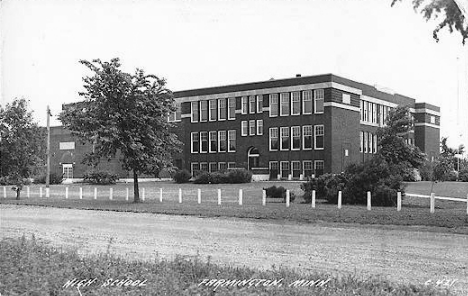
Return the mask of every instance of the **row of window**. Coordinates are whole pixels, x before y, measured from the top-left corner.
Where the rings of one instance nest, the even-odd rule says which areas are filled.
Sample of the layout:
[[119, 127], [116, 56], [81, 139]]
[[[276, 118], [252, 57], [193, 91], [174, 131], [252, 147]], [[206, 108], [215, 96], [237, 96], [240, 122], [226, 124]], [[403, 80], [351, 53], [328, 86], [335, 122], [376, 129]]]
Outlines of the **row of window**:
[[236, 163], [234, 162], [204, 162], [199, 162], [201, 163], [196, 162], [192, 162], [191, 165], [191, 172], [192, 176], [194, 176], [198, 174], [198, 172], [202, 171], [209, 172], [224, 171], [228, 169], [232, 169], [236, 167]]
[[369, 102], [361, 99], [360, 106], [361, 121], [370, 123], [377, 124], [380, 126], [384, 125], [391, 109], [393, 109], [391, 107], [378, 104]]
[[234, 120], [235, 118], [236, 102], [235, 98], [222, 99], [214, 99], [197, 101], [191, 102], [191, 122], [223, 121], [227, 120]]
[[201, 153], [232, 152], [236, 152], [236, 130], [229, 130], [227, 131], [209, 131], [191, 132], [191, 153]]
[[251, 120], [247, 121], [241, 121], [241, 136], [244, 136], [263, 135], [263, 120]]
[[278, 94], [269, 94], [269, 102], [270, 110], [269, 117], [296, 115], [305, 114], [312, 114], [313, 112], [316, 114], [322, 114], [324, 111], [324, 89], [317, 89], [315, 90], [297, 91], [289, 93], [280, 93], [278, 98]]
[[365, 132], [361, 131], [360, 134], [360, 152], [367, 153], [373, 153], [373, 154], [377, 153], [378, 141], [377, 135], [373, 134], [369, 132]]
[[304, 160], [301, 167], [301, 161], [269, 161], [269, 169], [270, 179], [276, 179], [279, 174], [281, 178], [288, 178], [290, 174], [294, 178], [299, 178], [301, 174], [306, 178], [312, 176], [313, 174], [317, 176], [323, 174], [324, 168], [324, 160], [316, 160], [312, 162], [311, 160]]
[[286, 150], [300, 150], [301, 148], [304, 150], [312, 150], [310, 149], [320, 150], [324, 149], [324, 125], [304, 125], [306, 126], [278, 127], [269, 128], [269, 151]]

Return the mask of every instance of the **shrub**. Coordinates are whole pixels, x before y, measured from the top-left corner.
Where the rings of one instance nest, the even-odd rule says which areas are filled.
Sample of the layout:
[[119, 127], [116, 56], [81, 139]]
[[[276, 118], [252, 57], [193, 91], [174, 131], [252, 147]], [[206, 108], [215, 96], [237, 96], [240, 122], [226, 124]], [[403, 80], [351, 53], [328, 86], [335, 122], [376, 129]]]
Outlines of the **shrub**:
[[[337, 177], [331, 174], [325, 174], [315, 178], [311, 179], [305, 183], [301, 184], [301, 188], [304, 192], [303, 197], [306, 203], [310, 203], [312, 198], [312, 191], [315, 190], [317, 199], [328, 199], [329, 196], [333, 194], [334, 191], [339, 191], [332, 188], [333, 185], [342, 183], [345, 180], [341, 179], [336, 179]], [[332, 182], [328, 185], [331, 180]], [[340, 189], [338, 190], [342, 190], [341, 186]], [[337, 178], [341, 178], [342, 174], [341, 176]]]
[[102, 185], [115, 184], [118, 179], [119, 179], [118, 175], [107, 171], [101, 170], [93, 170], [85, 173], [83, 177], [83, 182]]
[[189, 171], [185, 169], [184, 169], [176, 172], [173, 178], [176, 183], [188, 183], [191, 178], [192, 177]]
[[[279, 187], [273, 186], [267, 188], [263, 188], [266, 192], [267, 199], [268, 198], [282, 198], [284, 203], [286, 200], [286, 191], [287, 191], [284, 187], [280, 186]], [[292, 202], [294, 201], [296, 196], [295, 195], [294, 193], [290, 191], [290, 202]]]
[[[50, 179], [50, 184], [61, 184], [63, 180], [63, 176], [60, 174], [52, 173], [49, 175]], [[33, 179], [35, 180], [32, 182], [35, 184], [45, 184], [46, 182], [46, 176], [45, 174]]]
[[448, 158], [440, 158], [436, 163], [434, 169], [434, 180], [439, 181], [452, 181], [456, 180], [457, 177], [453, 170], [454, 169], [452, 161]]
[[250, 183], [252, 179], [252, 172], [243, 168], [238, 168], [240, 169], [236, 169], [230, 170], [227, 174], [227, 178], [228, 176], [229, 183]]
[[209, 172], [202, 171], [195, 177], [194, 182], [196, 184], [210, 184], [211, 180], [211, 177]]
[[421, 166], [419, 169], [419, 171], [422, 181], [433, 181], [434, 179], [434, 171], [435, 163], [430, 161], [428, 161], [426, 160]]
[[459, 174], [458, 178], [459, 176], [459, 181], [466, 182], [468, 182], [468, 168], [466, 168], [461, 170], [460, 170]]

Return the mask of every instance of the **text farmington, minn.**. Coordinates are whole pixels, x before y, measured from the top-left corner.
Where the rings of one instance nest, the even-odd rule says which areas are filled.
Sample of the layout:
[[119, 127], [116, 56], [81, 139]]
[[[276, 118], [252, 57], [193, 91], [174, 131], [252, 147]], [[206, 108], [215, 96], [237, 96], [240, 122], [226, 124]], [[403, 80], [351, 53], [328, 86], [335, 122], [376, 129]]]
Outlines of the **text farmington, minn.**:
[[[282, 287], [284, 278], [272, 280], [264, 279], [258, 279], [252, 278], [250, 279], [241, 279], [243, 280], [235, 279], [230, 280], [228, 279], [203, 279], [197, 286], [211, 287], [214, 291], [218, 288], [225, 287]], [[300, 279], [284, 285], [295, 288], [298, 287], [324, 287], [331, 279], [321, 280], [323, 279], [312, 280]]]

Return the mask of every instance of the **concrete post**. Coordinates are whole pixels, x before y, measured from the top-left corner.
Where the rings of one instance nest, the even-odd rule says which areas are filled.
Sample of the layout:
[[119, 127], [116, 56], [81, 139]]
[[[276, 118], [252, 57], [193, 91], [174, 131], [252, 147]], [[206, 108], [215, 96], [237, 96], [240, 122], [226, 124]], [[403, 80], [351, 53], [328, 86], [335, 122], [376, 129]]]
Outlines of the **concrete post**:
[[281, 174], [277, 174], [277, 179], [278, 181], [281, 180]]
[[163, 195], [162, 188], [160, 188], [160, 200], [161, 204], [163, 200]]
[[430, 200], [430, 213], [434, 213], [435, 211], [435, 193], [431, 193]]
[[97, 200], [97, 189], [95, 186], [94, 191], [94, 199]]
[[30, 198], [30, 186], [27, 186], [27, 198]]
[[289, 174], [288, 176], [288, 180], [291, 181], [292, 179], [292, 174]]
[[6, 186], [3, 186], [3, 197], [6, 198], [7, 198], [7, 191]]
[[145, 201], [145, 188], [142, 188], [142, 196], [141, 200], [144, 201]]
[[468, 216], [468, 193], [467, 196], [467, 204], [466, 213]]
[[401, 206], [402, 201], [402, 197], [401, 192], [398, 192], [397, 195], [397, 211], [401, 211], [401, 208], [402, 204]]
[[299, 179], [299, 180], [303, 181], [301, 180], [304, 180], [304, 175], [302, 174], [300, 174]]
[[241, 189], [239, 189], [239, 205], [242, 205], [243, 203], [243, 190]]
[[312, 208], [315, 208], [316, 200], [316, 191], [314, 190], [312, 190], [312, 200], [311, 204]]
[[109, 200], [113, 200], [113, 188], [110, 188], [109, 193]]
[[69, 195], [69, 189], [67, 186], [65, 189], [65, 198], [68, 199]]
[[369, 191], [367, 191], [367, 210], [370, 211], [371, 209], [371, 192]]
[[46, 187], [46, 191], [45, 189], [46, 193], [46, 198], [49, 198], [50, 196], [50, 188]]
[[286, 207], [289, 207], [290, 205], [290, 191], [288, 190], [286, 190]]
[[79, 192], [79, 199], [82, 199], [83, 197], [83, 192], [82, 187], [80, 187]]
[[338, 206], [337, 204], [338, 209], [341, 209], [342, 205], [342, 191], [338, 191]]
[[221, 205], [221, 189], [218, 189], [218, 205]]
[[[43, 190], [41, 186], [39, 189], [40, 192], [39, 193], [40, 198], [44, 197], [43, 196]], [[4, 195], [6, 199], [6, 191], [4, 191]]]
[[199, 189], [198, 188], [197, 193], [198, 204], [201, 204], [201, 189]]
[[179, 203], [182, 203], [182, 190], [183, 189], [179, 188]]
[[129, 189], [127, 186], [126, 191], [126, 201], [130, 200], [129, 199]]
[[266, 206], [266, 190], [262, 190], [262, 205], [265, 206]]

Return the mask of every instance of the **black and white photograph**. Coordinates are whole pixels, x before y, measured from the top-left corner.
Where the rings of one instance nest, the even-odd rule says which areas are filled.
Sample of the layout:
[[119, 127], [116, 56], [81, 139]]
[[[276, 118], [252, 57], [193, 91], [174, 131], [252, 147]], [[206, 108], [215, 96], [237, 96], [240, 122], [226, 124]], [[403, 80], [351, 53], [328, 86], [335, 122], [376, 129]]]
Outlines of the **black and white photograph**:
[[0, 296], [21, 295], [173, 295], [274, 295], [278, 296], [403, 295], [468, 295], [468, 0], [0, 0]]

